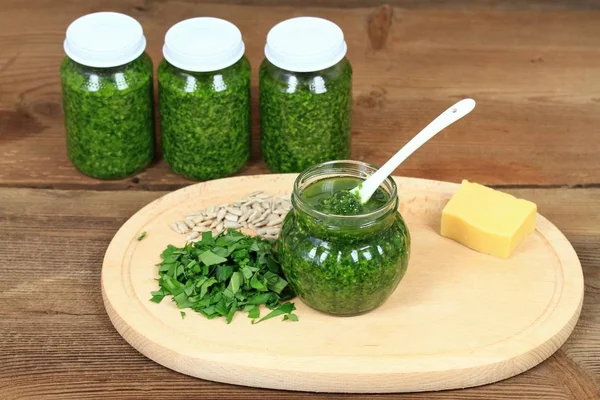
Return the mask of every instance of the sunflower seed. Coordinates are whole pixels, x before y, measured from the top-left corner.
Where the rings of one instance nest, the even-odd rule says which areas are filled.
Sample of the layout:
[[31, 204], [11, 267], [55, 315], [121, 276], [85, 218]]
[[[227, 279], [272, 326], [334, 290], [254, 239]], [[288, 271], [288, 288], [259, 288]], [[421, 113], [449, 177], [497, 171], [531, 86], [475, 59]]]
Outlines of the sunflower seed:
[[266, 217], [267, 222], [271, 222], [272, 221], [281, 218], [276, 214], [271, 214]]
[[261, 221], [267, 218], [267, 217], [270, 213], [269, 210], [266, 210], [260, 217], [258, 220], [259, 221]]
[[188, 233], [191, 229], [188, 226], [184, 221], [178, 221], [177, 224], [177, 228], [179, 232], [179, 233], [184, 234]]
[[193, 231], [186, 235], [186, 241], [190, 241], [197, 238], [200, 235], [199, 232]]
[[231, 214], [227, 214], [225, 217], [226, 220], [229, 221], [233, 222], [237, 222], [239, 217], [236, 215]]
[[202, 233], [210, 230], [211, 229], [207, 227], [202, 225], [197, 225], [199, 226], [194, 227], [193, 231]]
[[186, 224], [189, 229], [193, 229], [195, 225], [191, 220], [189, 220], [185, 219], [187, 220], [182, 221]]
[[250, 207], [255, 204], [260, 202], [259, 200], [253, 199], [249, 199], [248, 201], [243, 204], [247, 207]]
[[226, 210], [223, 208], [218, 211], [216, 218], [217, 221], [220, 222], [224, 219], [226, 214]]
[[169, 224], [170, 229], [180, 234], [186, 234], [187, 242], [194, 242], [201, 240], [200, 233], [212, 230], [216, 234], [227, 233], [226, 229], [238, 229], [242, 227], [252, 229], [257, 235], [269, 240], [277, 238], [281, 230], [282, 224], [287, 214], [292, 208], [290, 201], [291, 194], [276, 196], [259, 191], [249, 194], [246, 198], [234, 201], [229, 204], [220, 204], [216, 206], [211, 206], [205, 209], [189, 213], [184, 220]]
[[258, 210], [254, 210], [253, 212], [248, 219], [248, 222], [252, 222], [257, 220], [260, 216], [260, 212]]
[[253, 211], [252, 210], [248, 210], [239, 218], [239, 222], [242, 222], [248, 220], [249, 218], [253, 213]]
[[226, 220], [223, 225], [225, 229], [226, 228], [232, 228], [236, 229], [241, 227], [241, 225], [239, 223], [231, 221]]
[[170, 223], [169, 226], [174, 232], [181, 234], [181, 233], [178, 228], [178, 226], [176, 222], [172, 222], [174, 223]]
[[196, 216], [191, 219], [194, 224], [199, 224], [203, 222], [204, 221], [204, 217], [200, 215], [201, 216]]
[[272, 227], [268, 228], [262, 228], [265, 229], [265, 233], [268, 235], [279, 235], [281, 228], [277, 227]]
[[267, 226], [274, 226], [282, 223], [283, 222], [283, 218], [279, 217], [276, 218], [267, 223]]
[[253, 223], [254, 227], [262, 227], [266, 225], [267, 223], [267, 221], [263, 220], [259, 221]]
[[231, 214], [238, 216], [240, 216], [243, 214], [241, 210], [239, 208], [233, 207], [226, 207], [226, 211]]

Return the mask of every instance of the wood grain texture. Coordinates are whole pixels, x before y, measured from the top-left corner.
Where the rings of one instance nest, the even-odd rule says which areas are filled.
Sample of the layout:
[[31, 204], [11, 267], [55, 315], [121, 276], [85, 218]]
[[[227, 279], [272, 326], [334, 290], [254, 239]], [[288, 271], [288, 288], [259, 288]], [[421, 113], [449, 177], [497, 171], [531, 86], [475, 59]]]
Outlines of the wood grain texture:
[[[148, 301], [151, 291], [156, 290], [157, 268], [160, 258], [156, 249], [164, 249], [170, 244], [184, 246], [184, 237], [172, 231], [168, 225], [195, 211], [217, 205], [232, 203], [259, 189], [277, 195], [289, 194], [295, 179], [294, 174], [228, 178], [194, 185], [171, 193], [144, 207], [122, 226], [107, 249], [102, 268], [102, 292], [108, 315], [118, 332], [138, 351], [162, 365], [182, 373], [210, 380], [247, 386], [321, 392], [362, 393], [418, 392], [479, 386], [514, 376], [537, 365], [556, 351], [571, 333], [579, 316], [583, 297], [583, 278], [580, 263], [571, 245], [559, 230], [545, 218], [538, 214], [536, 231], [525, 239], [508, 260], [504, 260], [479, 253], [438, 235], [442, 209], [460, 185], [443, 182], [410, 178], [397, 178], [400, 210], [409, 228], [412, 240], [408, 272], [386, 304], [371, 312], [354, 318], [336, 318], [314, 311], [297, 299], [295, 303], [302, 323], [292, 324], [268, 323], [254, 326], [240, 314], [229, 324], [190, 312], [184, 321], [173, 302], [155, 304]], [[147, 232], [146, 238], [138, 242], [139, 232]]]
[[[585, 296], [580, 320], [567, 342], [549, 359], [525, 373], [489, 386], [449, 392], [397, 395], [372, 395], [372, 399], [600, 399], [600, 184], [597, 156], [600, 142], [597, 138], [600, 52], [600, 3], [595, 0], [302, 0], [85, 0], [3, 0], [0, 15], [0, 186], [78, 189], [142, 189], [119, 192], [0, 189], [0, 399], [162, 399], [175, 396], [182, 399], [303, 399], [313, 397], [308, 393], [283, 392], [239, 387], [200, 380], [179, 374], [152, 362], [130, 347], [113, 328], [101, 303], [100, 268], [107, 245], [119, 226], [141, 207], [165, 193], [145, 190], [170, 190], [190, 183], [173, 174], [160, 161], [133, 179], [110, 182], [95, 181], [77, 174], [66, 159], [58, 67], [63, 56], [62, 42], [68, 22], [86, 13], [110, 9], [130, 14], [143, 23], [156, 67], [164, 34], [171, 24], [191, 16], [212, 15], [230, 19], [242, 29], [254, 70], [253, 83], [254, 155], [243, 175], [267, 172], [258, 155], [256, 70], [262, 58], [263, 41], [269, 27], [287, 17], [312, 14], [332, 19], [344, 29], [350, 46], [349, 56], [355, 66], [355, 102], [353, 158], [380, 164], [421, 127], [459, 97], [474, 96], [479, 102], [477, 113], [443, 133], [405, 164], [399, 174], [460, 182], [464, 178], [508, 187], [508, 191], [537, 202], [541, 211], [565, 233], [580, 257], [585, 279]], [[362, 395], [318, 396], [329, 399], [359, 399]], [[548, 189], [514, 189], [515, 185], [544, 186]]]
[[[12, 189], [0, 189], [0, 264], [3, 268], [0, 278], [0, 349], [0, 399], [115, 399], [163, 399], [176, 393], [180, 399], [309, 399], [310, 394], [246, 388], [204, 381], [176, 373], [150, 361], [135, 350], [118, 335], [104, 311], [100, 288], [100, 273], [103, 256], [109, 242], [119, 227], [136, 211], [164, 193], [160, 192], [113, 192]], [[540, 212], [556, 224], [573, 244], [581, 260], [585, 279], [585, 298], [580, 319], [572, 335], [556, 354], [530, 371], [492, 385], [458, 391], [399, 395], [372, 395], [372, 399], [551, 399], [597, 399], [600, 395], [600, 259], [598, 249], [600, 241], [600, 189], [520, 189], [509, 192], [536, 202]], [[361, 395], [327, 395], [318, 398], [335, 399], [360, 399]]]
[[105, 182], [86, 178], [77, 173], [66, 159], [58, 68], [63, 57], [62, 42], [67, 25], [80, 15], [104, 8], [127, 13], [141, 21], [148, 39], [148, 50], [156, 65], [162, 57], [160, 51], [166, 29], [179, 20], [197, 15], [211, 15], [229, 19], [240, 27], [246, 41], [247, 54], [253, 66], [254, 151], [252, 160], [241, 175], [267, 172], [258, 153], [257, 69], [263, 57], [264, 39], [269, 28], [284, 18], [302, 15], [315, 15], [332, 19], [344, 29], [354, 70], [353, 158], [380, 165], [424, 125], [458, 99], [469, 95], [478, 101], [478, 109], [466, 119], [448, 128], [404, 164], [398, 174], [457, 182], [464, 178], [486, 184], [557, 185], [600, 184], [597, 154], [600, 150], [596, 127], [600, 125], [598, 109], [600, 86], [600, 6], [592, 1], [561, 2], [552, 0], [518, 1], [391, 1], [387, 2], [315, 0], [300, 3], [261, 0], [216, 2], [180, 0], [115, 0], [97, 1], [59, 0], [3, 0], [0, 25], [0, 186], [55, 188], [134, 189], [166, 190], [184, 186], [190, 182], [170, 172], [161, 160], [133, 179]]

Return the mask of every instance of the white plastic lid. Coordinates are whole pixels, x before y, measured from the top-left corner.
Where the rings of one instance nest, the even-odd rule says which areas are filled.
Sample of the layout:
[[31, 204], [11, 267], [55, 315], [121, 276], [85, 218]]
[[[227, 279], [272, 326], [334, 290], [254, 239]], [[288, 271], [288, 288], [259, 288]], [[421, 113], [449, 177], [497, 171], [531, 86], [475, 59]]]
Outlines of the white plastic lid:
[[64, 49], [67, 56], [76, 62], [87, 66], [103, 68], [113, 67], [125, 64], [136, 59], [144, 52], [146, 45], [146, 40], [144, 36], [142, 26], [133, 18], [123, 14], [112, 12], [99, 12], [83, 16], [71, 23], [67, 29]]
[[265, 56], [274, 65], [283, 69], [296, 72], [311, 72], [329, 68], [343, 59], [347, 51], [347, 47], [342, 30], [334, 23], [325, 19], [313, 17], [298, 17], [283, 21], [276, 25], [269, 31], [265, 48]]
[[163, 55], [166, 60], [175, 67], [194, 72], [206, 72], [219, 70], [230, 66], [240, 60], [244, 54], [245, 47], [240, 30], [233, 24], [223, 19], [208, 17], [200, 17], [184, 20], [174, 25], [167, 31], [163, 48]]

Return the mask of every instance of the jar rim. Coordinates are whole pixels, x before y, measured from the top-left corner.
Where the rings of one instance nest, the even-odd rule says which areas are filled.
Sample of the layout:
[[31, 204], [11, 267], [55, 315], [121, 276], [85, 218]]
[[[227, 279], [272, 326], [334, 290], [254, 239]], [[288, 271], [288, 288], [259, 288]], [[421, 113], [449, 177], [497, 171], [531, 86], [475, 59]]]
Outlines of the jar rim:
[[[353, 215], [338, 215], [325, 213], [315, 209], [304, 200], [301, 195], [306, 188], [318, 181], [322, 179], [347, 176], [356, 177], [365, 180], [377, 170], [377, 166], [362, 161], [346, 160], [333, 160], [312, 166], [299, 174], [294, 183], [292, 200], [299, 209], [313, 217], [318, 219], [341, 223], [353, 221], [352, 222], [369, 224], [373, 222], [385, 215], [391, 210], [397, 210], [398, 202], [397, 186], [393, 178], [389, 176], [380, 187], [384, 186], [384, 190], [388, 193], [389, 197], [386, 203], [377, 209], [368, 213]], [[303, 181], [310, 178], [318, 178], [306, 183], [302, 188]], [[330, 175], [324, 176], [321, 172], [330, 172]]]

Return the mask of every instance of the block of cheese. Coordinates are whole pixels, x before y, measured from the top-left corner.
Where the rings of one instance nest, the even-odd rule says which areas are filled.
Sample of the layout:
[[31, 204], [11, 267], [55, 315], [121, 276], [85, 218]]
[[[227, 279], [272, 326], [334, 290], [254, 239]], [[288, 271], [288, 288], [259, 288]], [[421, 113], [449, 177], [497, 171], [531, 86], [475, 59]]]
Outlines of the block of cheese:
[[460, 187], [443, 209], [441, 224], [441, 235], [452, 239], [476, 251], [502, 258], [508, 258], [527, 235], [534, 231], [537, 211], [537, 205], [527, 200], [518, 199], [511, 195], [463, 179]]

